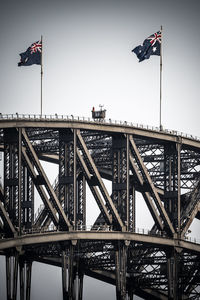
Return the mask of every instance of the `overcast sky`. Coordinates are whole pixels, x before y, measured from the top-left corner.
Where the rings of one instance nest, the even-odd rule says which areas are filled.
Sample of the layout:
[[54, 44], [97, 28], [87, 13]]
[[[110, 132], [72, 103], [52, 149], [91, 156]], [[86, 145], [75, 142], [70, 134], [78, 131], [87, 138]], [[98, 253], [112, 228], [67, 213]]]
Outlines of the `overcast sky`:
[[[145, 38], [157, 31], [163, 26], [163, 78], [162, 123], [165, 128], [172, 129], [195, 135], [200, 136], [199, 118], [200, 104], [199, 96], [200, 78], [200, 64], [199, 60], [200, 46], [200, 0], [175, 0], [171, 1], [159, 0], [121, 0], [105, 1], [86, 0], [25, 1], [3, 0], [0, 6], [0, 48], [1, 60], [0, 77], [1, 86], [0, 93], [0, 112], [4, 114], [20, 113], [27, 114], [40, 114], [40, 66], [18, 67], [17, 64], [20, 60], [19, 53], [23, 52], [43, 34], [43, 57], [44, 69], [43, 92], [43, 114], [61, 114], [90, 117], [92, 107], [98, 108], [99, 104], [104, 104], [108, 118], [155, 126], [159, 126], [159, 56], [153, 56], [148, 60], [139, 63], [137, 57], [130, 51], [136, 46], [142, 43]], [[32, 300], [40, 299], [57, 300], [61, 299], [61, 292], [57, 289], [53, 288], [39, 297], [37, 293], [37, 288], [33, 279]], [[102, 300], [102, 294], [96, 294], [95, 300]], [[60, 274], [60, 270], [55, 269], [55, 274]], [[85, 295], [85, 300], [94, 300]], [[52, 274], [49, 270], [49, 277], [53, 280]], [[42, 266], [36, 270], [44, 270]], [[1, 277], [3, 271], [1, 267]]]

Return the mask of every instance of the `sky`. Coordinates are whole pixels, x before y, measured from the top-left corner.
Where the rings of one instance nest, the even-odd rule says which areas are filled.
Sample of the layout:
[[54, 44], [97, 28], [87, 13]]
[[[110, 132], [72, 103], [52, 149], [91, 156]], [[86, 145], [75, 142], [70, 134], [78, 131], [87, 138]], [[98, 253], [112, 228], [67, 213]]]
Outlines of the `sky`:
[[[162, 53], [163, 60], [162, 85], [162, 124], [164, 128], [179, 131], [200, 137], [199, 117], [200, 105], [199, 97], [200, 69], [199, 55], [200, 51], [200, 39], [199, 35], [200, 25], [200, 0], [114, 0], [101, 1], [89, 0], [37, 0], [33, 1], [25, 0], [2, 0], [0, 12], [0, 50], [1, 56], [0, 81], [1, 85], [0, 94], [0, 113], [5, 114], [40, 114], [40, 66], [18, 67], [17, 64], [20, 60], [19, 53], [23, 52], [34, 42], [38, 40], [43, 36], [43, 114], [55, 114], [91, 117], [91, 110], [93, 106], [97, 109], [100, 104], [104, 105], [107, 119], [120, 120], [159, 127], [160, 61], [159, 56], [153, 56], [148, 60], [139, 63], [135, 54], [131, 52], [133, 48], [142, 43], [145, 38], [157, 31], [163, 26]], [[36, 272], [47, 272], [50, 283], [60, 272], [57, 268], [45, 267], [38, 264], [34, 268], [32, 291], [32, 300], [38, 299], [38, 291], [40, 292], [40, 300], [61, 300], [61, 293], [58, 288], [60, 281], [55, 289], [48, 284], [48, 294], [44, 282], [38, 290], [36, 285]], [[108, 299], [114, 299], [114, 288], [108, 288], [104, 285], [105, 294], [111, 293]], [[97, 281], [94, 285], [89, 282], [87, 292], [93, 285], [102, 292], [101, 286]], [[3, 277], [4, 265], [1, 260], [0, 276]], [[84, 295], [84, 300], [93, 300], [89, 293]], [[95, 300], [102, 300], [102, 293], [97, 293]]]

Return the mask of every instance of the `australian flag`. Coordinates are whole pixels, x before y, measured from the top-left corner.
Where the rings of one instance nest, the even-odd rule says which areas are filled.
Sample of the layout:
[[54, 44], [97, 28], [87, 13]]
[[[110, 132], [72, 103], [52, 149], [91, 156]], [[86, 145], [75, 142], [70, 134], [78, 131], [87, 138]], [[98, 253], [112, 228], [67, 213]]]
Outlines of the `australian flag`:
[[20, 54], [21, 59], [19, 63], [18, 62], [18, 66], [29, 66], [33, 64], [41, 65], [41, 61], [42, 45], [42, 41], [38, 41], [34, 43], [26, 50], [26, 51]]
[[150, 36], [146, 39], [144, 40], [143, 44], [136, 47], [132, 50], [137, 56], [140, 62], [146, 59], [150, 59], [148, 58], [152, 55], [156, 55], [160, 56], [161, 40], [161, 31], [158, 31]]

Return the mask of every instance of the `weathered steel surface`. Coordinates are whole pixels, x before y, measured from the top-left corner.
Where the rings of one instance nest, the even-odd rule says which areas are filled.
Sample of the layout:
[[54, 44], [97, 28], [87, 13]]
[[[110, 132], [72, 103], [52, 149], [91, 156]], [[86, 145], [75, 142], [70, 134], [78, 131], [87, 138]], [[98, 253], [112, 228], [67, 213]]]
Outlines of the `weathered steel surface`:
[[[17, 293], [17, 279], [19, 266], [21, 299], [30, 300], [31, 276], [32, 262], [37, 261], [59, 266], [62, 268], [63, 299], [82, 299], [82, 294], [85, 274], [109, 283], [116, 285], [116, 300], [133, 299], [134, 293], [146, 299], [200, 299], [200, 244], [187, 239], [188, 230], [194, 219], [200, 220], [200, 141], [165, 131], [151, 130], [123, 124], [115, 124], [106, 121], [96, 122], [71, 119], [41, 118], [22, 118], [17, 115], [17, 119], [0, 118], [0, 150], [3, 154], [3, 169], [0, 193], [0, 253], [6, 257], [7, 299], [15, 300]], [[147, 231], [136, 231], [136, 199], [139, 193], [143, 198], [155, 224]], [[86, 223], [86, 212], [93, 214], [86, 201], [88, 196], [86, 186], [88, 186], [100, 212], [95, 222], [89, 228]], [[55, 176], [56, 180], [54, 186], [50, 182], [49, 175], [42, 166], [41, 160], [58, 165], [58, 172]], [[43, 204], [37, 212], [37, 204], [34, 188], [36, 188]], [[105, 179], [110, 182], [111, 190], [107, 186]]]

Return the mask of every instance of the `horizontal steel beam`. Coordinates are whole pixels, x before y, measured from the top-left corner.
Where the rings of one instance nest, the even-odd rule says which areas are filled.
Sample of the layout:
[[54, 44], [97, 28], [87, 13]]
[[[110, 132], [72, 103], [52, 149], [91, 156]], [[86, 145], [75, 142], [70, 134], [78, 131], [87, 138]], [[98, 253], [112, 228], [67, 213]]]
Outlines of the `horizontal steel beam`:
[[89, 231], [69, 231], [65, 232], [51, 232], [47, 233], [27, 234], [26, 235], [10, 239], [0, 239], [0, 250], [8, 249], [10, 248], [29, 245], [48, 243], [64, 241], [83, 240], [89, 240], [93, 241], [97, 240], [101, 241], [132, 241], [147, 244], [154, 246], [161, 247], [175, 247], [178, 249], [183, 249], [195, 252], [200, 254], [200, 244], [197, 244], [183, 240], [179, 239], [166, 238], [166, 237], [148, 235], [135, 233], [125, 232], [111, 232]]
[[181, 140], [182, 146], [188, 146], [200, 151], [200, 141], [191, 139], [186, 137], [182, 137], [177, 135], [173, 133], [169, 133], [164, 131], [159, 131], [142, 128], [120, 124], [98, 123], [84, 121], [72, 120], [36, 120], [38, 119], [33, 120], [21, 119], [9, 120], [0, 120], [0, 128], [12, 128], [21, 127], [32, 128], [36, 127], [41, 128], [64, 128], [79, 129], [101, 131], [113, 133], [132, 134], [130, 135], [138, 136], [150, 139], [154, 139], [160, 141], [167, 141], [177, 143]]

